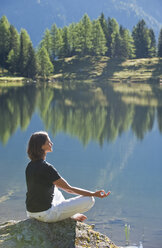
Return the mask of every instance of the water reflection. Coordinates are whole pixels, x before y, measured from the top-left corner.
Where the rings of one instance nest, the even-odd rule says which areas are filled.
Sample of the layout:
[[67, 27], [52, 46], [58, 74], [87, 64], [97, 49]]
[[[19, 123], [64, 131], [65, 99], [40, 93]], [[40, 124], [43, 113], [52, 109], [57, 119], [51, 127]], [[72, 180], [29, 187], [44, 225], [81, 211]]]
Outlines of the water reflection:
[[[1, 222], [7, 219], [20, 219], [25, 218], [25, 180], [24, 175], [25, 167], [28, 161], [26, 153], [26, 145], [30, 134], [34, 131], [42, 129], [49, 131], [50, 137], [55, 136], [55, 145], [53, 154], [49, 154], [48, 159], [71, 184], [90, 189], [104, 188], [112, 191], [110, 198], [100, 201], [96, 200], [95, 206], [88, 214], [89, 224], [95, 223], [95, 229], [106, 234], [117, 244], [125, 246], [129, 242], [129, 246], [135, 243], [139, 246], [139, 241], [142, 241], [143, 247], [152, 248], [159, 248], [161, 244], [162, 203], [161, 190], [162, 186], [161, 175], [162, 171], [161, 160], [162, 137], [158, 131], [162, 132], [162, 89], [158, 86], [135, 84], [76, 84], [72, 83], [60, 84], [45, 84], [25, 85], [21, 87], [0, 87], [0, 140], [4, 145], [0, 145], [1, 162], [0, 167], [0, 210]], [[130, 231], [125, 235], [125, 223], [130, 224]]]
[[34, 112], [38, 112], [45, 126], [46, 130], [50, 130], [54, 136], [60, 132], [67, 133], [78, 138], [84, 145], [88, 144], [91, 140], [96, 141], [101, 145], [106, 141], [109, 142], [115, 141], [118, 136], [131, 128], [132, 130], [139, 139], [143, 139], [145, 134], [152, 130], [156, 115], [157, 116], [159, 129], [162, 133], [162, 89], [158, 86], [134, 84], [99, 84], [94, 85], [69, 83], [63, 84], [49, 84], [45, 83], [41, 84], [25, 85], [21, 87], [0, 87], [0, 141], [5, 145], [12, 135], [19, 127], [23, 130], [27, 128]]

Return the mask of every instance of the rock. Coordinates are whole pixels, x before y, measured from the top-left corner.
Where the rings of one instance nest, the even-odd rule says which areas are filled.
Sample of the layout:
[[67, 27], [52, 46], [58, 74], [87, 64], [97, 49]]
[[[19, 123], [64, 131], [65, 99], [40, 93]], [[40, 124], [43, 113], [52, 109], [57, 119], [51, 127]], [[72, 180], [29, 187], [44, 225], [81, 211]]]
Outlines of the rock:
[[97, 248], [95, 247], [102, 248], [117, 248], [117, 246], [111, 242], [111, 240], [106, 236], [100, 233], [93, 230], [93, 226], [88, 225], [80, 222], [76, 222], [75, 220], [69, 219], [55, 223], [48, 223], [40, 222], [36, 220], [32, 219], [28, 219], [21, 221], [9, 221], [0, 225], [0, 248], [75, 248], [88, 247], [93, 248]]

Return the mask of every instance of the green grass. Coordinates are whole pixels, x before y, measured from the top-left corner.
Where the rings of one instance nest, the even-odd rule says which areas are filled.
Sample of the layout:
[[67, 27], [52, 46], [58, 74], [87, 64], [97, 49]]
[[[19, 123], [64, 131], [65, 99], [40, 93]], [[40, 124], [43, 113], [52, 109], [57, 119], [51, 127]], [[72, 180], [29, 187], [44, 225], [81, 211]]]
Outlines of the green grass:
[[[67, 81], [90, 82], [108, 82], [106, 81], [119, 82], [127, 81], [134, 82], [162, 82], [162, 58], [133, 59], [131, 60], [115, 59], [111, 59], [105, 56], [100, 57], [86, 56], [82, 57], [74, 56], [69, 58], [61, 59], [57, 60], [54, 65], [55, 73], [51, 75], [50, 79], [60, 81], [64, 81], [69, 80]], [[0, 68], [0, 84], [5, 83], [9, 84], [9, 82], [13, 83], [22, 82], [29, 80], [22, 77], [13, 76], [9, 74], [6, 70], [2, 72]]]
[[150, 81], [157, 80], [158, 81], [162, 80], [162, 58], [137, 59], [128, 60], [118, 59], [111, 59], [105, 56], [99, 57], [95, 57], [87, 56], [80, 58], [74, 55], [74, 57], [63, 59], [58, 60], [55, 64], [55, 73], [54, 78], [60, 80], [76, 80], [89, 82], [96, 81], [107, 81], [109, 80], [114, 82], [127, 81], [133, 81], [137, 82]]
[[3, 71], [1, 67], [0, 69], [0, 86], [4, 86], [2, 85], [8, 86], [13, 83], [17, 83], [15, 84], [19, 83], [19, 84], [24, 82], [26, 79], [24, 77], [20, 77], [10, 74], [5, 68]]

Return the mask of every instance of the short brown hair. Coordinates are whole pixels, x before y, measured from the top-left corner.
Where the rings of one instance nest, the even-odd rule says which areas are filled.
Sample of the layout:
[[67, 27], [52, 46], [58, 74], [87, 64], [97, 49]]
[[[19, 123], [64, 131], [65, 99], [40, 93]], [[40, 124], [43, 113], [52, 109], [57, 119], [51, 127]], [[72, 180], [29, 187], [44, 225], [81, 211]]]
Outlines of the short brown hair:
[[42, 150], [42, 145], [44, 145], [48, 138], [48, 133], [43, 131], [38, 131], [40, 132], [36, 132], [32, 134], [29, 140], [28, 144], [27, 153], [29, 157], [31, 160], [35, 160], [42, 159], [44, 156], [45, 155], [43, 149]]

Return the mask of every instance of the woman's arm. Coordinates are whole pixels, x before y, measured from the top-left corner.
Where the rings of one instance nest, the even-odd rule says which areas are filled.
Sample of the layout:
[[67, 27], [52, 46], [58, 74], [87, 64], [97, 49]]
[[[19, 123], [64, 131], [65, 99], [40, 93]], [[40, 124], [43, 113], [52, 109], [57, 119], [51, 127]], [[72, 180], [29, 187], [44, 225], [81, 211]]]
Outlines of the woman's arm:
[[52, 183], [54, 184], [59, 188], [60, 188], [67, 192], [72, 194], [76, 194], [86, 196], [91, 196], [103, 198], [108, 196], [110, 193], [110, 191], [107, 193], [106, 194], [104, 190], [99, 190], [95, 192], [89, 191], [84, 189], [73, 187], [67, 183], [65, 179], [61, 178]]

